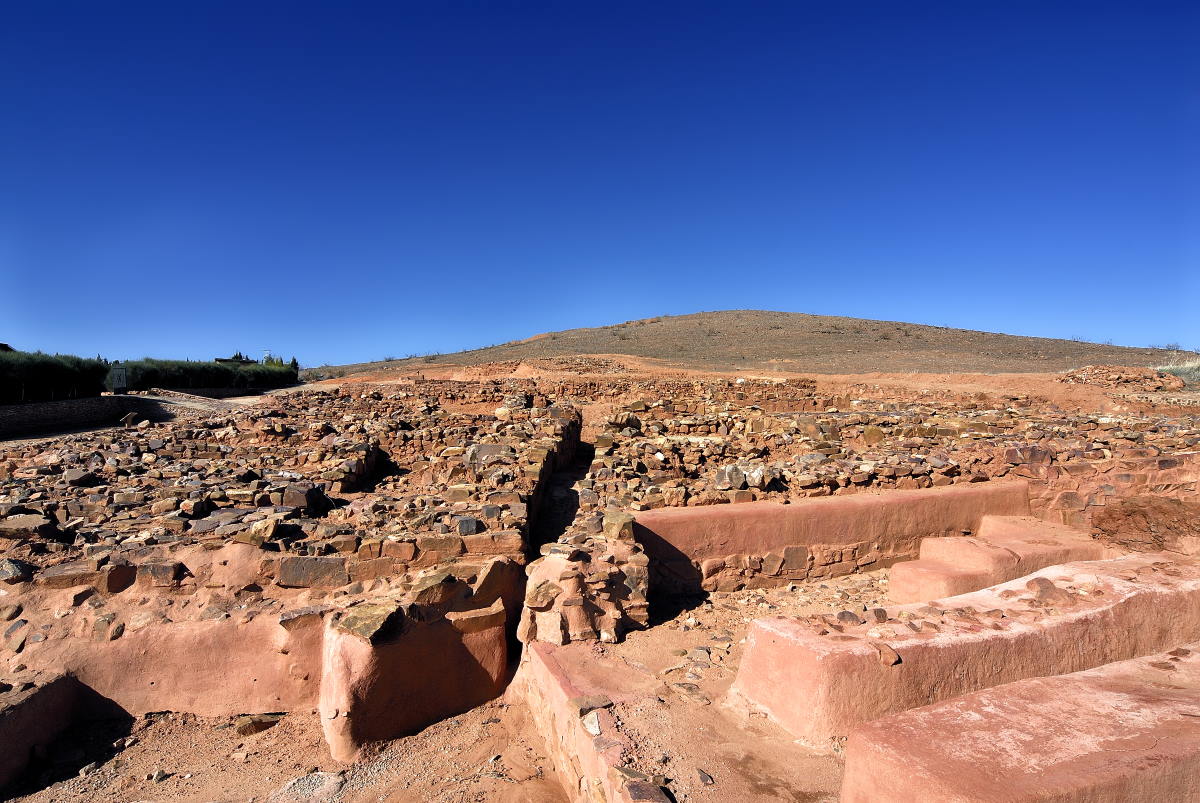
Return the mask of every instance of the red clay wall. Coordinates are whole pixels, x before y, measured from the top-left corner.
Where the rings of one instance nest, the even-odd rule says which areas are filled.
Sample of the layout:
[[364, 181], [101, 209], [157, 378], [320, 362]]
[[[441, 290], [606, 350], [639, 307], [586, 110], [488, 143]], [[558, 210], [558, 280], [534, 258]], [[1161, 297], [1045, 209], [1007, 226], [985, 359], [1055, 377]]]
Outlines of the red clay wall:
[[635, 536], [650, 558], [653, 590], [730, 590], [741, 584], [758, 588], [790, 581], [847, 574], [864, 567], [876, 568], [916, 557], [921, 538], [975, 532], [983, 515], [1029, 515], [1028, 486], [1024, 481], [995, 481], [912, 491], [901, 490], [809, 499], [787, 504], [764, 502], [685, 508], [664, 508], [636, 514]]
[[[286, 628], [275, 616], [259, 616], [246, 623], [225, 619], [150, 624], [109, 642], [75, 637], [44, 642], [26, 655], [30, 664], [71, 672], [86, 687], [134, 715], [166, 709], [214, 717], [253, 713], [320, 710], [333, 757], [350, 761], [363, 744], [403, 735], [492, 699], [502, 691], [507, 661], [506, 611], [500, 598], [490, 608], [447, 614], [445, 619], [417, 624], [393, 640], [378, 645], [331, 627], [319, 610], [288, 620]], [[69, 708], [60, 716], [47, 716], [40, 727], [67, 723], [73, 714]]]
[[506, 617], [503, 602], [498, 599], [491, 608], [458, 614], [430, 624], [415, 624], [395, 640], [376, 645], [328, 625], [325, 632], [321, 674], [320, 705], [322, 725], [334, 759], [353, 762], [364, 745], [402, 736], [491, 700], [503, 690], [507, 659]]
[[319, 616], [289, 632], [273, 617], [261, 616], [244, 625], [228, 619], [155, 624], [125, 634], [115, 642], [75, 638], [47, 641], [27, 659], [40, 666], [65, 670], [75, 675], [83, 684], [132, 714], [168, 710], [215, 716], [297, 710], [316, 707], [320, 670], [321, 625]]
[[576, 684], [586, 682], [570, 674], [557, 659], [559, 647], [532, 641], [526, 648], [519, 668], [508, 694], [526, 705], [539, 733], [543, 736], [546, 749], [572, 803], [631, 803], [638, 800], [647, 803], [664, 803], [667, 799], [657, 787], [623, 778], [612, 770], [625, 764], [623, 758], [634, 747], [614, 725], [611, 711], [601, 707], [595, 713], [603, 736], [593, 737], [581, 720], [581, 705], [597, 698]]

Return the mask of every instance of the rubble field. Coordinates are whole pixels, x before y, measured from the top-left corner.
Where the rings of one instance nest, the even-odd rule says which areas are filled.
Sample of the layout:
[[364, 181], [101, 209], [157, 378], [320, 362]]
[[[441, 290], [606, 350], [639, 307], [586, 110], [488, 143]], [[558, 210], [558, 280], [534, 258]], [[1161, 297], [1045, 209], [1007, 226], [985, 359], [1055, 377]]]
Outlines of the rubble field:
[[1147, 369], [1096, 366], [1038, 379], [762, 377], [638, 370], [612, 357], [567, 359], [317, 384], [255, 398], [175, 405], [173, 419], [0, 444], [0, 745], [0, 791], [25, 801], [909, 801], [914, 800], [1135, 801], [1200, 799], [1200, 688], [1193, 659], [1200, 637], [1200, 417], [1177, 380]]

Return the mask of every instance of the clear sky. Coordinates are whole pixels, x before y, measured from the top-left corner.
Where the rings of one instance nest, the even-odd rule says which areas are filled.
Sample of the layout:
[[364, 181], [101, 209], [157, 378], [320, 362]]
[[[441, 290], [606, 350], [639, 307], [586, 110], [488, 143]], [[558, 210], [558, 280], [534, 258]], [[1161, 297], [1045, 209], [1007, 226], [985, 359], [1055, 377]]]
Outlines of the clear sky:
[[551, 330], [702, 310], [760, 308], [898, 320], [1014, 333], [1200, 348], [1200, 4], [1193, 2], [726, 2], [280, 2], [33, 0], [0, 7], [0, 340], [21, 348], [89, 354], [202, 358], [267, 348], [310, 365], [476, 347]]

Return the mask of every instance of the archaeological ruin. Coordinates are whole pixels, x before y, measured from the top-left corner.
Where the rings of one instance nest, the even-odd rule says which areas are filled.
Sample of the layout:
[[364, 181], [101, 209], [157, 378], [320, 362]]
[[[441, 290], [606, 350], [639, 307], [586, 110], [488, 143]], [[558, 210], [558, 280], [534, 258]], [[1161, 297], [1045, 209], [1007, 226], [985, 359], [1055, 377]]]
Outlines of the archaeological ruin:
[[[126, 426], [0, 443], [0, 746], [0, 785], [23, 800], [210, 799], [374, 800], [423, 771], [390, 763], [399, 743], [440, 785], [411, 799], [605, 801], [1151, 801], [1200, 800], [1200, 407], [1179, 398], [1180, 384], [1149, 371], [1093, 369], [1064, 375], [1051, 394], [707, 375], [637, 375], [585, 357], [456, 380], [412, 373], [388, 380], [317, 383], [251, 400], [209, 400]], [[526, 767], [512, 749], [470, 755], [473, 729], [501, 728], [519, 713]], [[239, 785], [185, 764], [191, 747], [152, 752], [157, 733], [181, 746], [221, 740], [220, 759]], [[452, 744], [454, 771], [437, 763]]]

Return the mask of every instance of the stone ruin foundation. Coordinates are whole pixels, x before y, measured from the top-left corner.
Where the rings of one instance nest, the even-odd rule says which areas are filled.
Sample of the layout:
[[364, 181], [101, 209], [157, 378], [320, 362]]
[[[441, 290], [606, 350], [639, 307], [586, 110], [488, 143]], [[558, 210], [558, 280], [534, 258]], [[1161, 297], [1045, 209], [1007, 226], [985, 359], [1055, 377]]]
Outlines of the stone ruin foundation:
[[[176, 421], [0, 446], [0, 608], [5, 666], [0, 692], [0, 786], [17, 782], [63, 732], [109, 717], [173, 711], [271, 724], [280, 716], [316, 717], [331, 757], [349, 765], [386, 743], [501, 696], [527, 709], [567, 799], [582, 801], [797, 799], [871, 800], [1200, 800], [1200, 546], [1194, 541], [1200, 434], [1194, 415], [1148, 406], [1117, 414], [1069, 412], [1031, 398], [820, 396], [812, 382], [580, 379], [429, 382], [298, 391], [259, 405], [185, 415]], [[870, 577], [862, 602], [839, 607], [839, 587]]]

